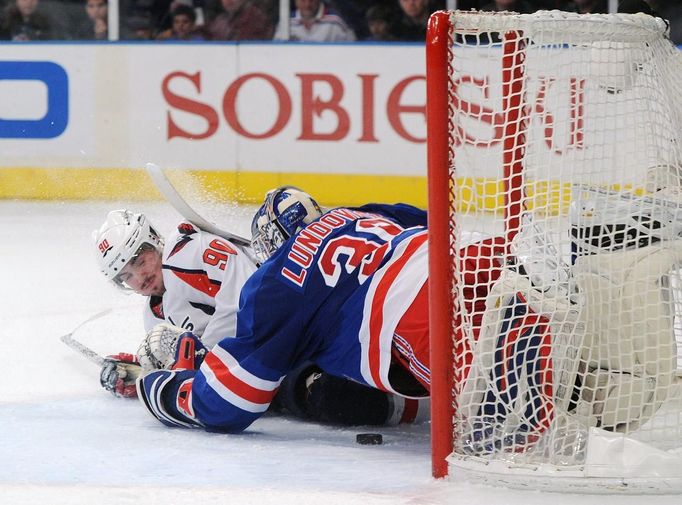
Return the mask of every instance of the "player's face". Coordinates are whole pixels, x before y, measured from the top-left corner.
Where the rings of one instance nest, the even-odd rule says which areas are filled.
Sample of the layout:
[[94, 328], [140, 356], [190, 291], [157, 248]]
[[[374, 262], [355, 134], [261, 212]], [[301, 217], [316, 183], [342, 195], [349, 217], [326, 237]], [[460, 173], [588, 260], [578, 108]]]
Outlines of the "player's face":
[[496, 4], [499, 10], [513, 10], [513, 7], [516, 2], [516, 0], [496, 0]]
[[243, 2], [243, 0], [221, 0], [221, 3], [225, 11], [230, 12], [232, 12], [239, 8]]
[[155, 295], [160, 296], [165, 292], [162, 273], [162, 269], [161, 256], [157, 250], [153, 249], [148, 249], [143, 251], [128, 262], [119, 275], [119, 280], [137, 293], [147, 296]]
[[38, 4], [38, 0], [16, 0], [16, 6], [20, 13], [24, 16], [30, 16], [37, 8]]

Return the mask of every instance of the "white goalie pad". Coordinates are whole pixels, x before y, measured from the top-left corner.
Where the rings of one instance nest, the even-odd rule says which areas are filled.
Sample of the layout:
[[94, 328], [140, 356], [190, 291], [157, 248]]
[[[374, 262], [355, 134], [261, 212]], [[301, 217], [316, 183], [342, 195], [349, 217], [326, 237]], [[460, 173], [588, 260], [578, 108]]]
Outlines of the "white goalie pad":
[[676, 344], [674, 332], [675, 302], [669, 277], [679, 271], [682, 242], [676, 241], [634, 250], [619, 251], [578, 257], [572, 270], [573, 278], [579, 288], [581, 300], [580, 323], [584, 328], [585, 339], [582, 345], [580, 372], [581, 392], [576, 414], [589, 417], [592, 424], [606, 429], [625, 432], [630, 431], [651, 417], [665, 399], [675, 378], [676, 364]]
[[510, 269], [504, 269], [488, 294], [477, 342], [469, 342], [471, 362], [459, 396], [457, 412], [466, 433], [459, 441], [472, 453], [529, 450], [553, 426], [555, 430], [567, 423], [567, 415], [586, 429], [592, 427], [627, 433], [649, 419], [667, 398], [676, 373], [676, 345], [674, 331], [674, 298], [671, 291], [670, 274], [678, 271], [681, 255], [669, 244], [580, 257], [571, 270], [572, 280], [579, 294], [571, 300], [557, 295], [560, 291], [539, 291], [528, 278]]
[[552, 424], [556, 414], [557, 398], [570, 398], [572, 389], [562, 385], [573, 384], [577, 368], [577, 342], [583, 338], [574, 331], [577, 314], [567, 298], [551, 296], [534, 288], [528, 278], [510, 269], [504, 269], [492, 287], [487, 297], [478, 340], [471, 343], [471, 364], [461, 390], [457, 408], [458, 416], [468, 432], [460, 440], [471, 454], [501, 450], [519, 454], [534, 446]]

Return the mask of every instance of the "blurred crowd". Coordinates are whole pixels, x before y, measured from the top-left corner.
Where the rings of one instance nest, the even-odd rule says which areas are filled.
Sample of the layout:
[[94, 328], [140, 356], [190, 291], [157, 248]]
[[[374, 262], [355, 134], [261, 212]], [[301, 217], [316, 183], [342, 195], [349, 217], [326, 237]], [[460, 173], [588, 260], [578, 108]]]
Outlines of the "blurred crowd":
[[[446, 8], [446, 0], [291, 0], [291, 16], [286, 27], [279, 19], [279, 0], [119, 0], [119, 38], [123, 40], [211, 40], [228, 41], [251, 40], [286, 40], [316, 42], [377, 41], [424, 41], [428, 17], [433, 11]], [[0, 0], [0, 40], [105, 40], [109, 38], [107, 0]], [[459, 0], [457, 8], [530, 13], [540, 9], [556, 9], [584, 13], [608, 13], [608, 0]], [[671, 21], [671, 39], [677, 44], [682, 44], [682, 1], [646, 0], [660, 16]]]

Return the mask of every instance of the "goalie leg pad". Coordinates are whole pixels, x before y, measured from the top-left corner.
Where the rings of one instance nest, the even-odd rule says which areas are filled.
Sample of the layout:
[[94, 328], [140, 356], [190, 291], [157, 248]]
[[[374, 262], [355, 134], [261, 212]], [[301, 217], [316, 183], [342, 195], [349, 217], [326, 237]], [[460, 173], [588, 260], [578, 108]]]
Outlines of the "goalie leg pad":
[[677, 351], [674, 330], [675, 301], [671, 288], [670, 275], [678, 270], [682, 257], [678, 252], [682, 247], [681, 241], [642, 248], [579, 257], [574, 267], [574, 276], [580, 288], [582, 300], [581, 319], [585, 329], [585, 339], [581, 355], [581, 386], [578, 414], [591, 416], [593, 424], [607, 429], [625, 432], [634, 429], [652, 416], [667, 397], [675, 377]]
[[[464, 382], [457, 410], [469, 428], [469, 434], [462, 438], [462, 442], [469, 445], [473, 452], [504, 450], [521, 450], [536, 442], [549, 426], [555, 414], [554, 367], [552, 357], [552, 336], [548, 319], [536, 311], [528, 301], [532, 287], [527, 279], [511, 270], [504, 270], [491, 289], [487, 297], [478, 340], [472, 346], [472, 357], [469, 373]], [[544, 303], [536, 303], [538, 308], [545, 310], [549, 307]], [[522, 294], [519, 288], [526, 288]]]
[[628, 373], [597, 369], [586, 373], [583, 377], [581, 392], [575, 411], [578, 416], [589, 420], [588, 425], [597, 425], [602, 428], [612, 431], [624, 431], [637, 425], [641, 420], [648, 419], [651, 405], [655, 404], [656, 380], [651, 377], [643, 377]]
[[573, 391], [579, 364], [579, 351], [583, 338], [582, 327], [578, 325], [579, 313], [570, 298], [569, 290], [538, 290], [528, 277], [510, 268], [502, 268], [499, 275], [488, 291], [479, 324], [473, 333], [479, 337], [471, 342], [457, 408], [458, 416], [468, 432], [460, 438], [461, 450], [474, 453], [486, 453], [492, 451], [517, 451], [540, 450], [550, 427], [567, 420], [565, 414], [573, 400]]

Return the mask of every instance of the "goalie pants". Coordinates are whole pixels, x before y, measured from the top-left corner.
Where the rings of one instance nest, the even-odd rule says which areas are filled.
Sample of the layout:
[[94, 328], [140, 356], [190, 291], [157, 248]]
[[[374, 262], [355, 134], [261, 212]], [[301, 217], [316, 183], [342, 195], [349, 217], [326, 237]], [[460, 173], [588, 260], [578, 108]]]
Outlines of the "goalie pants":
[[[430, 345], [428, 295], [428, 279], [411, 305], [402, 317], [395, 331], [393, 339], [393, 361], [410, 374], [427, 392], [430, 388], [430, 362], [429, 351]], [[467, 246], [460, 266], [464, 284], [463, 288], [464, 302], [468, 312], [474, 314], [474, 326], [477, 334], [485, 309], [485, 301], [492, 286], [498, 280], [502, 267], [498, 258], [506, 254], [505, 241], [503, 237], [493, 237]], [[411, 387], [409, 383], [397, 389], [411, 396], [420, 396], [418, 387]], [[392, 377], [392, 384], [396, 385], [395, 377]]]

